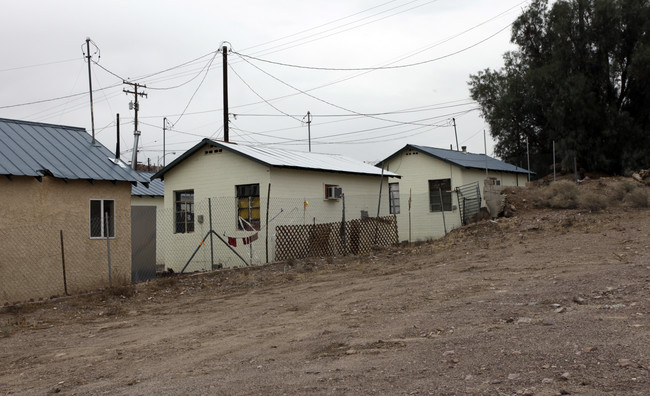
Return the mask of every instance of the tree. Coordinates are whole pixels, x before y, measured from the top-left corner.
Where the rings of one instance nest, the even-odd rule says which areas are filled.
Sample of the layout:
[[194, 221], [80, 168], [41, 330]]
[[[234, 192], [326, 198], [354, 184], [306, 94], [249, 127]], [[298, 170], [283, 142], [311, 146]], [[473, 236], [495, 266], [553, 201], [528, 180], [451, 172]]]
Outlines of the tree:
[[625, 170], [650, 167], [650, 34], [650, 0], [558, 0], [549, 9], [547, 0], [533, 0], [532, 4], [513, 22], [511, 40], [519, 49], [504, 54], [504, 67], [499, 70], [487, 69], [470, 76], [469, 86], [472, 98], [477, 101], [496, 141], [495, 153], [505, 160], [516, 164], [525, 163], [527, 138], [530, 146], [533, 169], [540, 174], [546, 174], [552, 158], [552, 142], [556, 141], [556, 157], [572, 167], [574, 155], [580, 166], [589, 170], [619, 173]]

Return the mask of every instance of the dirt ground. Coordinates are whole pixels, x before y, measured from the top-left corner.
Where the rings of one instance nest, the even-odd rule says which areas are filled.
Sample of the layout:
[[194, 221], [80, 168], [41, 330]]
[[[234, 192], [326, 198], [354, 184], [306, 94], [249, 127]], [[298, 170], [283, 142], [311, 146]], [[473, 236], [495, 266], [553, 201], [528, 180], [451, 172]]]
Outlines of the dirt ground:
[[524, 198], [515, 194], [511, 201], [519, 207], [515, 217], [480, 222], [454, 231], [441, 240], [374, 251], [363, 256], [308, 260], [164, 278], [131, 287], [17, 307], [7, 307], [0, 311], [0, 394], [178, 394], [293, 395], [297, 394], [478, 395], [650, 395], [650, 210], [616, 207], [597, 212], [529, 208]]

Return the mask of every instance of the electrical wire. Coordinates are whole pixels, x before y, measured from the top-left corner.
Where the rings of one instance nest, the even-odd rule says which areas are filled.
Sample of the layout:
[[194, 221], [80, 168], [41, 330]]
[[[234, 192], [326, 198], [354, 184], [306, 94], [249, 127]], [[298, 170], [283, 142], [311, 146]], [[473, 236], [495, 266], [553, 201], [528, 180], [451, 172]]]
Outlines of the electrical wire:
[[214, 61], [215, 58], [217, 53], [215, 52], [208, 64], [205, 72], [203, 77], [195, 90], [191, 96], [188, 102], [180, 116], [177, 119], [173, 124], [172, 122], [172, 127], [173, 127], [178, 123], [185, 113], [185, 112], [189, 107], [196, 94], [201, 87], [206, 78], [208, 74], [210, 64]]
[[[374, 20], [329, 34], [319, 37], [316, 36], [339, 29], [384, 13], [389, 12], [419, 1], [420, 0], [414, 0], [406, 3], [378, 13], [362, 18], [356, 21], [351, 22], [317, 33], [279, 45], [260, 51], [261, 52], [266, 52], [265, 55], [281, 51], [283, 51], [327, 38], [355, 29], [398, 15], [412, 10], [439, 1], [437, 0], [431, 0], [424, 3]], [[274, 51], [270, 51], [273, 49], [284, 46], [285, 47]], [[313, 37], [317, 37], [310, 40], [299, 42]], [[287, 47], [287, 45], [297, 43], [297, 44]]]
[[512, 26], [512, 22], [493, 34], [475, 43], [460, 50], [435, 58], [408, 64], [391, 66], [369, 67], [346, 68], [319, 67], [298, 65], [272, 61], [259, 58], [248, 55], [241, 54], [237, 52], [233, 51], [232, 52], [243, 58], [255, 60], [271, 64], [295, 68], [313, 70], [336, 71], [371, 71], [382, 70], [399, 69], [419, 66], [437, 61], [459, 54], [477, 46], [492, 38]]
[[274, 76], [250, 62], [245, 58], [240, 58], [243, 59], [252, 66], [268, 76], [281, 83], [303, 94], [321, 102], [327, 104], [331, 106], [357, 115], [375, 119], [383, 121], [390, 122], [398, 124], [404, 124], [415, 125], [428, 126], [424, 125], [415, 123], [397, 121], [369, 115], [351, 110], [322, 99], [308, 93], [293, 86]]
[[283, 115], [291, 118], [295, 120], [296, 120], [302, 124], [302, 120], [281, 110], [277, 107], [275, 106], [265, 99], [244, 80], [231, 65], [227, 65], [231, 70], [254, 94], [268, 105]]
[[25, 69], [51, 65], [56, 64], [66, 63], [74, 61], [78, 61], [78, 58], [74, 58], [72, 59], [62, 60], [43, 63], [30, 65], [21, 66], [3, 69], [0, 69], [0, 72], [6, 72]]

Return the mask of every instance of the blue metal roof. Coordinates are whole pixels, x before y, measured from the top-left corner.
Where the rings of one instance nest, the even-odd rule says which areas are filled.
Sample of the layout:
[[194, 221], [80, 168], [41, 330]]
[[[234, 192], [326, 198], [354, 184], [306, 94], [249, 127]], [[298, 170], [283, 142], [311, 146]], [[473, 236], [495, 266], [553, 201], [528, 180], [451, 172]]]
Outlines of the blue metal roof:
[[521, 173], [528, 174], [535, 174], [533, 172], [485, 155], [486, 154], [477, 154], [453, 150], [407, 144], [406, 146], [392, 154], [382, 161], [387, 161], [404, 150], [409, 149], [417, 150], [446, 162], [465, 168], [482, 169], [483, 171], [486, 167], [486, 156], [487, 158], [487, 166], [488, 170], [503, 172]]
[[[158, 197], [156, 196], [164, 197], [164, 181], [160, 179], [155, 179], [150, 181], [148, 189], [140, 184], [132, 186], [131, 196], [143, 196]], [[154, 174], [154, 172], [138, 172], [139, 174], [148, 179], [150, 179]]]
[[[336, 154], [292, 151], [288, 150], [241, 145], [235, 143], [221, 142], [205, 139], [187, 151], [152, 177], [161, 178], [167, 172], [187, 158], [207, 145], [223, 149], [270, 167], [299, 169], [332, 172], [381, 176], [382, 170], [370, 164]], [[384, 170], [384, 176], [395, 177], [401, 176]]]
[[10, 178], [14, 176], [33, 176], [38, 178], [44, 176], [52, 176], [57, 178], [75, 180], [73, 179], [140, 182], [146, 185], [150, 180], [144, 177], [120, 160], [115, 160], [115, 155], [108, 149], [96, 140], [92, 144], [92, 137], [82, 128], [6, 119], [0, 118], [0, 175], [5, 175]]

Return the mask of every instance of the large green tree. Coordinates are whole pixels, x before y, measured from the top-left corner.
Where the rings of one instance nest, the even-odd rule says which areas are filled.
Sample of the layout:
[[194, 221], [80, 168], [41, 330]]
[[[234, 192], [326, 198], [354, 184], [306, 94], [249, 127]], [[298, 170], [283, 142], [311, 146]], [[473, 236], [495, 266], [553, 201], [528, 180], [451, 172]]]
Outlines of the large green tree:
[[505, 160], [519, 165], [526, 162], [526, 139], [529, 142], [533, 169], [543, 176], [552, 162], [552, 142], [556, 141], [556, 158], [572, 168], [574, 156], [580, 166], [588, 170], [619, 173], [625, 170], [650, 166], [650, 0], [559, 0], [549, 7], [547, 0], [534, 0], [513, 24], [511, 39], [518, 49], [504, 54], [504, 67], [499, 70], [487, 69], [470, 76], [469, 86], [472, 98], [477, 101], [496, 141], [495, 153]]

